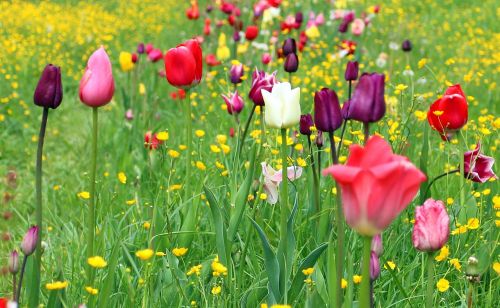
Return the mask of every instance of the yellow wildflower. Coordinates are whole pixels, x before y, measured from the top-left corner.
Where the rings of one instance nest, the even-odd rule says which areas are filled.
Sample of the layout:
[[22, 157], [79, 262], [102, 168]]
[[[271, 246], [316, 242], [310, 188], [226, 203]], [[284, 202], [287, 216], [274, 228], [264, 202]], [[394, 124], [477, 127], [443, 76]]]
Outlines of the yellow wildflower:
[[86, 191], [81, 191], [83, 192], [80, 192], [76, 195], [80, 198], [85, 199], [89, 199], [90, 197], [90, 193]]
[[154, 254], [154, 252], [153, 250], [148, 248], [149, 249], [146, 249], [140, 250], [136, 252], [136, 256], [143, 261], [149, 260]]
[[436, 285], [438, 290], [441, 292], [444, 292], [448, 290], [449, 286], [449, 281], [444, 278], [441, 278], [437, 283]]
[[124, 172], [119, 172], [117, 176], [118, 179], [120, 183], [125, 184], [126, 184], [127, 180], [127, 178]]
[[185, 255], [187, 253], [188, 249], [188, 248], [181, 247], [179, 248], [174, 248], [172, 251], [172, 252], [176, 257], [180, 257]]
[[96, 268], [103, 268], [107, 266], [107, 262], [100, 256], [96, 256], [88, 258], [87, 262], [91, 267]]
[[68, 285], [69, 284], [68, 281], [56, 281], [54, 282], [48, 283], [45, 285], [47, 290], [58, 290], [65, 289]]
[[449, 255], [449, 250], [448, 246], [443, 246], [440, 251], [438, 255], [435, 258], [435, 260], [439, 262], [445, 260], [446, 260]]

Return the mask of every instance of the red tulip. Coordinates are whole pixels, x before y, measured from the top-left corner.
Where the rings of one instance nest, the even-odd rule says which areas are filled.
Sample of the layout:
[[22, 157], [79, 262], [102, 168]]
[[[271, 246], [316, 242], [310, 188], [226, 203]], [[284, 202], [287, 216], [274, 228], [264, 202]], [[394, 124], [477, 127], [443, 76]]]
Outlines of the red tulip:
[[468, 119], [468, 105], [466, 99], [466, 97], [459, 84], [457, 84], [448, 88], [443, 96], [431, 105], [427, 115], [428, 121], [432, 128], [440, 133], [442, 140], [449, 140], [452, 135], [466, 124]]
[[157, 139], [157, 135], [156, 133], [154, 134], [150, 131], [148, 131], [144, 136], [144, 145], [147, 149], [151, 150], [155, 150], [159, 147], [158, 146], [162, 144], [162, 141], [161, 141]]
[[264, 53], [262, 56], [262, 62], [264, 65], [268, 65], [271, 61], [272, 59], [270, 54], [268, 53]]
[[449, 217], [443, 202], [439, 200], [435, 200], [431, 199], [426, 200], [422, 206], [417, 206], [415, 210], [415, 222], [412, 237], [413, 244], [416, 249], [422, 251], [436, 251], [442, 248], [447, 241], [449, 236]]
[[168, 82], [172, 85], [179, 88], [188, 89], [200, 83], [202, 76], [202, 50], [197, 40], [187, 40], [185, 43], [179, 45], [175, 48], [171, 48], [166, 54], [164, 58], [166, 74]]
[[342, 193], [342, 205], [347, 223], [360, 234], [368, 236], [374, 236], [380, 233], [389, 226], [392, 221], [404, 210], [418, 192], [420, 184], [426, 180], [426, 176], [405, 157], [393, 153], [390, 145], [383, 138], [373, 135], [367, 142], [364, 148], [358, 145], [352, 145], [349, 149], [349, 155], [346, 165], [333, 165], [323, 171], [324, 175], [330, 175], [339, 183]]
[[254, 25], [249, 25], [251, 26], [248, 26], [245, 33], [245, 37], [247, 40], [252, 41], [258, 37], [259, 31], [258, 27]]
[[218, 61], [215, 55], [213, 54], [209, 54], [205, 57], [205, 61], [207, 65], [213, 67], [213, 66], [217, 66], [221, 64], [221, 61]]
[[186, 14], [187, 18], [191, 20], [195, 20], [199, 18], [200, 15], [199, 10], [197, 3], [194, 3], [193, 5], [186, 10]]
[[111, 63], [107, 54], [103, 47], [101, 47], [90, 56], [85, 72], [80, 82], [79, 92], [80, 100], [85, 104], [91, 107], [99, 107], [105, 105], [111, 101], [115, 89]]

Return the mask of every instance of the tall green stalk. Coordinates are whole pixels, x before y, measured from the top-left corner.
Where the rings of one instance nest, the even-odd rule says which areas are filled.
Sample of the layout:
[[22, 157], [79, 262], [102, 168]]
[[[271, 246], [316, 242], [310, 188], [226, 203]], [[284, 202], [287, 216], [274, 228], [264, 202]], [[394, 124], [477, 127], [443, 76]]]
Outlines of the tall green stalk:
[[[94, 255], [95, 227], [96, 223], [95, 215], [96, 193], [96, 166], [97, 156], [98, 122], [98, 107], [93, 107], [93, 117], [92, 140], [91, 167], [90, 180], [90, 197], [88, 209], [88, 214], [87, 221], [89, 228], [87, 232], [87, 258], [93, 257]], [[88, 266], [87, 269], [87, 276], [90, 286], [92, 286], [93, 280], [93, 271], [92, 267]]]
[[281, 192], [280, 233], [280, 241], [283, 245], [283, 256], [279, 256], [283, 259], [284, 268], [283, 269], [282, 275], [284, 279], [283, 283], [284, 287], [283, 293], [285, 305], [287, 302], [287, 273], [289, 265], [290, 264], [286, 264], [286, 255], [288, 250], [287, 235], [287, 222], [289, 210], [288, 207], [288, 180], [287, 169], [288, 165], [287, 140], [287, 132], [286, 128], [281, 128], [281, 136], [282, 142], [281, 146], [282, 164], [282, 173]]
[[434, 257], [432, 252], [428, 252], [427, 255], [427, 276], [428, 274], [427, 281], [426, 303], [426, 308], [431, 308], [433, 307], [434, 287]]
[[191, 106], [190, 91], [186, 90], [186, 119], [186, 148], [187, 155], [186, 164], [186, 180], [184, 188], [185, 196], [185, 200], [187, 200], [189, 195], [189, 188], [188, 184], [191, 179], [191, 163], [192, 141], [192, 121], [191, 112], [192, 114]]
[[39, 299], [41, 272], [41, 265], [42, 249], [41, 245], [43, 229], [42, 209], [42, 164], [43, 148], [44, 142], [49, 109], [48, 107], [44, 107], [39, 134], [36, 161], [36, 181], [35, 185], [36, 191], [36, 223], [39, 228], [38, 238], [37, 242], [35, 255], [31, 277], [34, 280], [31, 284], [32, 288], [29, 300], [30, 307], [38, 307]]
[[370, 264], [371, 248], [372, 236], [363, 236], [363, 248], [362, 271], [362, 277], [361, 284], [359, 292], [360, 292], [359, 297], [360, 308], [370, 308], [370, 300], [371, 296], [370, 291]]

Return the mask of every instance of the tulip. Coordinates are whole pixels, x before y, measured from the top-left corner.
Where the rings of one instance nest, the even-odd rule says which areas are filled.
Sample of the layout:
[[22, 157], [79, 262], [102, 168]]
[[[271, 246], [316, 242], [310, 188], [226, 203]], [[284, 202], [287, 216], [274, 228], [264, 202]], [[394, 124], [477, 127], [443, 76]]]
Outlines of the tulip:
[[300, 25], [303, 21], [303, 13], [301, 12], [297, 12], [295, 15], [295, 21]]
[[353, 81], [357, 79], [358, 77], [359, 65], [357, 61], [349, 61], [346, 66], [345, 73], [345, 80], [348, 81]]
[[[282, 129], [291, 127], [299, 123], [301, 111], [300, 110], [300, 88], [296, 88], [292, 90], [290, 83], [286, 82], [282, 83], [278, 83], [273, 86], [271, 92], [270, 92], [262, 88], [262, 95], [266, 105], [267, 109], [266, 108], [265, 119], [266, 123], [269, 127]], [[286, 143], [285, 139], [283, 142]]]
[[410, 40], [404, 40], [402, 44], [402, 49], [404, 52], [408, 52], [412, 50], [412, 44]]
[[140, 54], [144, 54], [146, 50], [145, 51], [145, 47], [144, 43], [139, 43], [137, 47], [137, 53]]
[[352, 23], [351, 30], [353, 34], [353, 35], [358, 36], [362, 34], [365, 28], [365, 23], [362, 19], [356, 18]]
[[38, 238], [39, 233], [39, 229], [38, 226], [34, 226], [29, 229], [23, 238], [21, 245], [21, 250], [23, 251], [24, 255], [28, 256], [32, 254], [35, 250]]
[[241, 38], [239, 31], [235, 31], [233, 34], [233, 40], [234, 42], [238, 42], [242, 39]]
[[415, 210], [415, 223], [413, 227], [413, 232], [412, 236], [413, 246], [418, 250], [427, 252], [432, 251], [436, 251], [442, 248], [447, 241], [449, 236], [449, 218], [444, 203], [439, 200], [434, 200], [430, 198], [426, 200], [422, 206], [417, 206]]
[[314, 100], [314, 121], [317, 129], [323, 132], [332, 132], [339, 128], [342, 124], [342, 118], [338, 98], [336, 92], [328, 88], [324, 88], [319, 91], [315, 93]]
[[370, 255], [370, 279], [373, 281], [377, 279], [380, 275], [380, 263], [379, 258], [375, 252], [373, 250]]
[[450, 86], [442, 97], [438, 99], [431, 105], [427, 115], [427, 118], [431, 128], [439, 132], [442, 139], [445, 140], [449, 140], [454, 133], [460, 129], [467, 123], [468, 117], [468, 106], [465, 95], [458, 83], [457, 85]]
[[495, 161], [494, 157], [490, 157], [480, 153], [481, 148], [481, 144], [477, 143], [475, 150], [464, 152], [464, 176], [474, 182], [484, 183], [492, 178], [498, 178], [493, 171], [492, 167]]
[[151, 43], [147, 43], [149, 44], [146, 44], [145, 49], [146, 54], [149, 54], [154, 48], [152, 44]]
[[306, 115], [301, 115], [300, 120], [300, 133], [304, 135], [310, 136], [312, 134], [311, 127], [315, 126], [314, 125], [313, 119], [311, 115], [312, 114], [304, 114]]
[[189, 40], [184, 43], [179, 45], [175, 48], [170, 49], [165, 55], [164, 59], [167, 78], [168, 82], [172, 85], [179, 88], [188, 89], [200, 83], [202, 76], [202, 50], [197, 40]]
[[[323, 134], [322, 131], [318, 131], [318, 133], [315, 139], [316, 146], [319, 148], [322, 148], [324, 144]], [[319, 152], [318, 154], [320, 154]], [[321, 165], [320, 163], [319, 165]]]
[[276, 77], [276, 72], [269, 74], [263, 71], [256, 69], [252, 75], [252, 84], [251, 89], [249, 93], [249, 98], [253, 101], [255, 105], [262, 106], [265, 104], [262, 93], [262, 90], [270, 91], [277, 82]]
[[270, 63], [272, 59], [270, 54], [268, 53], [264, 53], [261, 60], [264, 65], [266, 65]]
[[19, 255], [17, 251], [18, 250], [13, 250], [9, 256], [8, 264], [9, 268], [9, 272], [12, 274], [16, 274], [19, 270]]
[[161, 49], [155, 48], [149, 52], [147, 56], [148, 56], [148, 60], [154, 63], [155, 63], [162, 59], [163, 55]]
[[241, 79], [244, 73], [243, 66], [243, 64], [239, 63], [241, 64], [234, 64], [231, 66], [230, 73], [230, 77], [231, 83], [236, 84], [238, 84], [242, 82], [242, 79]]
[[208, 66], [212, 67], [217, 66], [221, 64], [221, 61], [218, 61], [216, 56], [213, 54], [209, 54], [205, 56], [205, 61], [207, 65]]
[[353, 119], [365, 123], [377, 122], [384, 116], [386, 108], [384, 94], [384, 83], [385, 75], [374, 73], [370, 74], [364, 73], [360, 78], [350, 101], [344, 104], [342, 110], [342, 114], [345, 119]]
[[296, 53], [289, 53], [286, 57], [284, 64], [284, 70], [289, 73], [297, 72], [299, 64], [299, 60]]
[[44, 69], [36, 87], [34, 94], [34, 103], [39, 106], [49, 108], [56, 109], [61, 103], [63, 95], [62, 89], [61, 76], [61, 71], [60, 67], [48, 64]]
[[134, 63], [132, 60], [132, 54], [128, 52], [120, 52], [119, 59], [119, 61], [122, 71], [126, 72], [132, 70], [134, 67]]
[[373, 237], [371, 245], [371, 251], [376, 253], [377, 256], [381, 256], [383, 252], [382, 238], [381, 234], [378, 234]]
[[98, 107], [103, 106], [110, 102], [113, 96], [115, 88], [112, 70], [111, 63], [107, 54], [103, 47], [101, 47], [93, 53], [89, 58], [85, 72], [80, 82], [79, 92], [80, 100], [89, 107]]
[[136, 53], [132, 53], [131, 57], [132, 63], [135, 63], [133, 64], [137, 63], [138, 59], [139, 59], [137, 54]]
[[244, 106], [244, 102], [241, 96], [238, 95], [238, 91], [236, 91], [231, 95], [229, 97], [225, 95], [221, 95], [223, 98], [226, 104], [228, 113], [232, 115], [233, 113], [238, 114], [241, 112]]
[[377, 136], [371, 136], [364, 147], [357, 145], [350, 145], [349, 154], [346, 165], [333, 165], [323, 171], [323, 175], [331, 175], [340, 185], [342, 193], [342, 205], [347, 223], [360, 234], [372, 237], [382, 232], [406, 207], [418, 191], [420, 185], [427, 177], [405, 157], [393, 154], [391, 147], [385, 140]]
[[[262, 170], [262, 174], [264, 179], [264, 183], [263, 188], [266, 193], [267, 197], [266, 201], [272, 205], [276, 204], [278, 200], [278, 192], [277, 188], [283, 180], [282, 169], [277, 171], [275, 170], [265, 162], [261, 163]], [[303, 171], [301, 167], [292, 166], [287, 168], [287, 176], [290, 181], [293, 181], [301, 177]]]
[[191, 7], [189, 7], [186, 11], [186, 17], [190, 20], [194, 20], [198, 19], [200, 15], [199, 10], [198, 4], [196, 3], [197, 2], [193, 3]]
[[284, 42], [282, 47], [284, 56], [288, 56], [288, 54], [292, 53], [296, 53], [297, 51], [296, 43], [294, 39], [292, 38], [287, 38]]
[[125, 119], [129, 121], [132, 121], [134, 117], [132, 109], [128, 109], [125, 114]]
[[144, 136], [144, 146], [150, 150], [155, 150], [163, 143], [157, 137], [157, 136], [156, 132], [154, 135], [151, 131], [148, 131]]
[[255, 25], [251, 25], [249, 26], [248, 26], [245, 32], [245, 36], [246, 40], [252, 41], [256, 39], [259, 33], [259, 30], [257, 26]]

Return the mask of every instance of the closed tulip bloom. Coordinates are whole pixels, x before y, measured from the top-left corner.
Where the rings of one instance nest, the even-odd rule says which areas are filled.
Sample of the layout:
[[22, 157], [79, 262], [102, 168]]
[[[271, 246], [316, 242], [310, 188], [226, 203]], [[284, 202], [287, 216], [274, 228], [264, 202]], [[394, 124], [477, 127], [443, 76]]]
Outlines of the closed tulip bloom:
[[226, 104], [228, 113], [232, 115], [234, 113], [239, 114], [242, 110], [244, 106], [244, 102], [241, 96], [238, 95], [238, 91], [235, 91], [232, 95], [228, 96], [224, 95], [221, 95], [223, 98]]
[[361, 19], [360, 18], [356, 18], [352, 23], [351, 30], [353, 34], [353, 35], [358, 36], [362, 34], [365, 28], [365, 22]]
[[495, 161], [494, 157], [490, 157], [480, 153], [481, 148], [481, 144], [477, 142], [476, 148], [472, 151], [468, 151], [464, 153], [464, 176], [474, 182], [484, 183], [492, 178], [498, 178], [493, 171], [492, 167]]
[[402, 49], [404, 52], [408, 52], [412, 50], [412, 44], [410, 40], [404, 40], [402, 44]]
[[184, 89], [188, 89], [200, 83], [202, 76], [202, 50], [197, 40], [189, 40], [182, 44], [181, 44], [176, 47], [171, 49], [166, 53], [164, 58], [166, 75], [168, 82], [173, 86]]
[[311, 115], [312, 114], [305, 114], [300, 116], [300, 133], [304, 135], [310, 136], [312, 134], [311, 127], [315, 126], [314, 125], [313, 119]]
[[385, 140], [378, 136], [372, 136], [368, 140], [364, 148], [359, 145], [350, 145], [349, 154], [346, 165], [333, 165], [323, 171], [323, 175], [330, 175], [340, 184], [342, 195], [342, 205], [347, 224], [361, 235], [372, 236], [382, 233], [390, 224], [406, 207], [413, 199], [419, 189], [421, 183], [426, 180], [426, 176], [405, 157], [393, 153], [391, 147]]
[[262, 93], [266, 107], [265, 119], [266, 123], [269, 127], [282, 129], [283, 128], [290, 128], [299, 123], [301, 111], [300, 106], [300, 88], [292, 89], [290, 83], [285, 82], [273, 85], [271, 93], [263, 88]]
[[149, 52], [147, 56], [150, 61], [154, 63], [157, 62], [162, 59], [163, 55], [161, 49], [155, 48]]
[[272, 59], [270, 54], [268, 53], [264, 53], [262, 56], [261, 60], [264, 65], [266, 65], [270, 63]]
[[373, 251], [372, 250], [370, 257], [370, 279], [373, 281], [377, 279], [380, 275], [380, 263], [379, 258], [375, 252]]
[[236, 84], [238, 84], [242, 82], [242, 77], [244, 73], [243, 64], [239, 63], [241, 64], [234, 64], [231, 66], [230, 73], [230, 77], [231, 83]]
[[79, 92], [80, 100], [85, 104], [91, 107], [99, 107], [105, 105], [110, 102], [114, 94], [115, 86], [112, 71], [111, 63], [107, 54], [103, 47], [101, 47], [91, 55], [88, 61], [87, 67], [83, 76], [80, 82]]
[[299, 64], [299, 60], [297, 54], [295, 53], [291, 53], [287, 55], [284, 64], [284, 70], [289, 73], [293, 73], [297, 71], [298, 69]]
[[19, 270], [19, 255], [17, 251], [18, 250], [13, 250], [9, 256], [8, 265], [10, 274], [16, 274]]
[[134, 67], [134, 63], [132, 58], [132, 54], [128, 52], [120, 52], [119, 59], [120, 66], [122, 70], [122, 71], [126, 72], [132, 70]]
[[319, 91], [315, 93], [314, 100], [314, 121], [317, 129], [324, 132], [332, 132], [339, 128], [342, 124], [343, 120], [341, 114], [340, 106], [336, 92], [328, 88], [324, 88]]
[[21, 249], [26, 257], [27, 256], [32, 255], [35, 250], [37, 244], [39, 231], [39, 227], [37, 226], [33, 226], [28, 230], [23, 239], [21, 245]]
[[344, 104], [342, 112], [344, 118], [351, 119], [366, 123], [378, 122], [385, 114], [386, 107], [384, 95], [385, 77], [383, 74], [371, 73], [372, 74], [364, 73], [361, 76], [350, 101]]
[[431, 105], [427, 115], [428, 122], [433, 129], [439, 132], [442, 139], [445, 140], [449, 140], [452, 135], [466, 124], [468, 120], [468, 106], [465, 95], [458, 83], [457, 85], [450, 86], [442, 97], [438, 99]]
[[383, 252], [383, 249], [382, 238], [381, 234], [377, 234], [379, 235], [375, 235], [372, 239], [371, 248], [372, 252], [375, 252], [377, 256], [381, 256]]
[[296, 41], [292, 38], [287, 38], [284, 42], [282, 48], [283, 50], [283, 54], [285, 57], [289, 55], [288, 54], [297, 52]]
[[250, 41], [252, 41], [256, 39], [259, 33], [259, 31], [258, 27], [254, 25], [249, 25], [251, 26], [248, 26], [245, 32], [245, 38]]
[[348, 81], [353, 81], [357, 79], [358, 78], [359, 66], [358, 62], [356, 61], [349, 61], [346, 65], [345, 76], [345, 80]]
[[417, 206], [415, 210], [415, 223], [413, 227], [413, 232], [412, 236], [413, 246], [418, 250], [427, 252], [436, 251], [442, 248], [448, 240], [449, 234], [449, 217], [444, 204], [442, 201], [429, 198], [424, 203], [422, 206]]
[[139, 43], [137, 47], [137, 53], [140, 54], [144, 54], [146, 52], [144, 43]]
[[265, 102], [261, 90], [265, 90], [270, 91], [273, 87], [273, 85], [277, 83], [276, 76], [276, 72], [269, 74], [263, 71], [256, 69], [252, 75], [252, 85], [249, 94], [249, 98], [253, 101], [255, 105], [264, 106]]
[[34, 94], [34, 103], [39, 106], [44, 107], [55, 109], [61, 104], [62, 99], [63, 95], [61, 77], [61, 71], [60, 67], [48, 64], [44, 69], [36, 87]]

